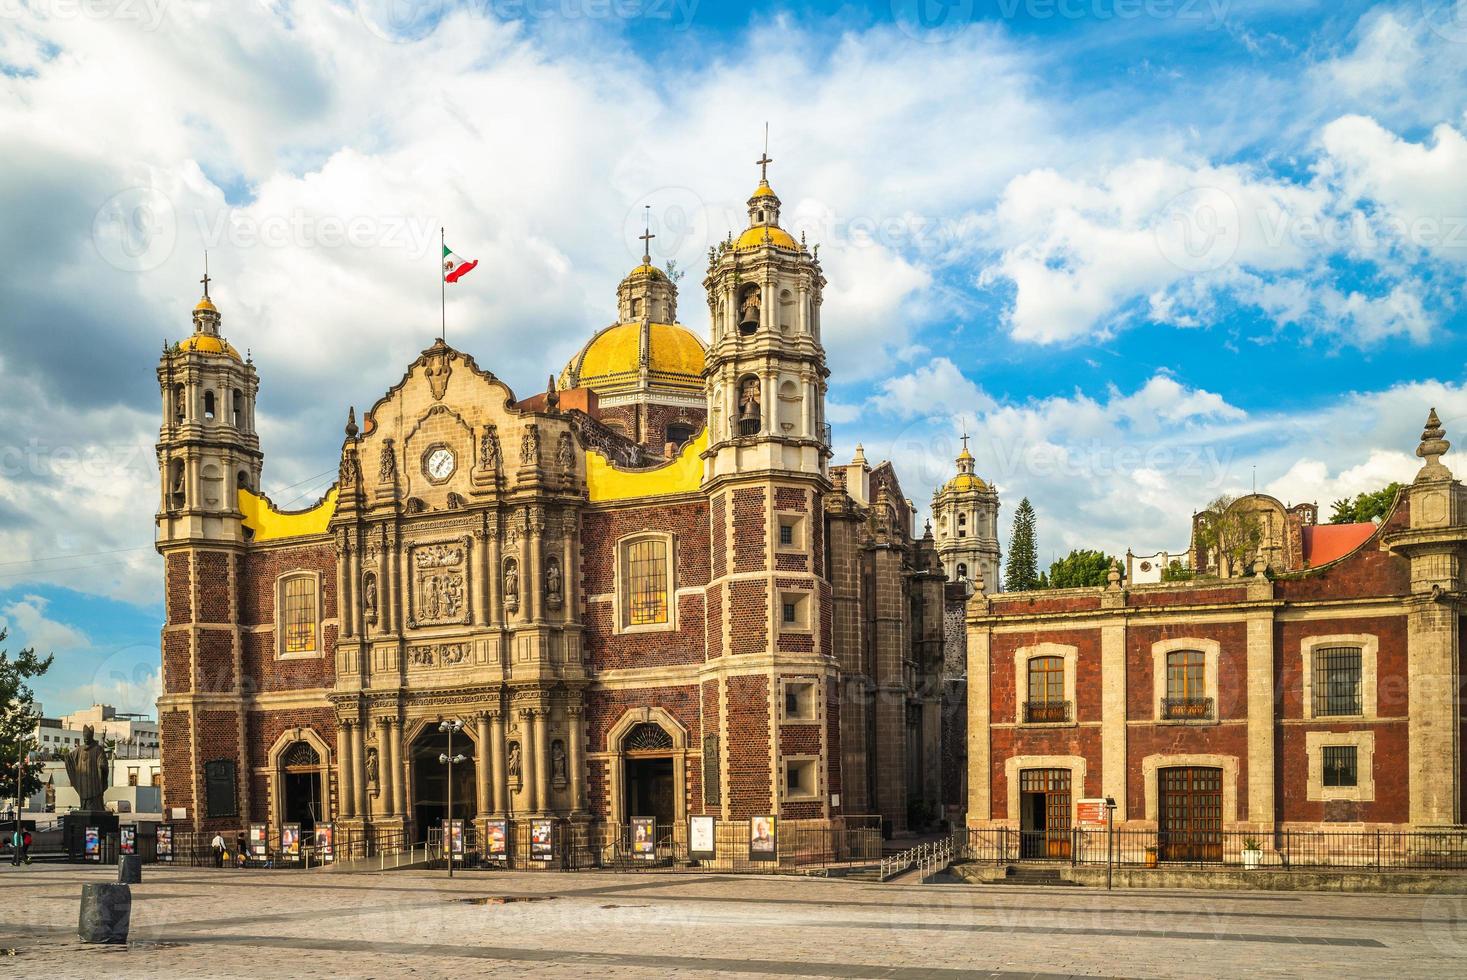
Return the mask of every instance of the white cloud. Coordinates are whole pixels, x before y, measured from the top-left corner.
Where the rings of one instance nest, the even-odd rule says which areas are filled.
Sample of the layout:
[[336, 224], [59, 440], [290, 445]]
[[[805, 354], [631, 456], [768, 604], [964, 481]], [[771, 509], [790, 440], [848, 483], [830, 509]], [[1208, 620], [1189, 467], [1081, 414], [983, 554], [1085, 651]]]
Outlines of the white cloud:
[[54, 652], [65, 653], [89, 648], [92, 643], [85, 633], [71, 625], [48, 618], [45, 613], [50, 601], [40, 595], [27, 595], [0, 608], [4, 618], [0, 620], [0, 627], [8, 630], [11, 638], [36, 651], [38, 656], [45, 657]]
[[933, 415], [975, 414], [990, 409], [994, 404], [993, 400], [961, 372], [951, 360], [945, 357], [938, 357], [910, 373], [886, 379], [879, 383], [879, 394], [872, 396], [868, 403], [879, 411], [904, 419]]

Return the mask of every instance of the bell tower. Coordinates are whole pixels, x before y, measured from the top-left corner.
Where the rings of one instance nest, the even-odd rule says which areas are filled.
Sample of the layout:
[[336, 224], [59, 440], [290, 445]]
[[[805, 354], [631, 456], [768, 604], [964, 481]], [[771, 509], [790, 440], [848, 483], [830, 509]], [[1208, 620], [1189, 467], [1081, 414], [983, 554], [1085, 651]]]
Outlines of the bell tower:
[[[704, 370], [709, 436], [704, 458], [704, 492], [708, 495], [712, 542], [712, 565], [707, 597], [710, 660], [717, 654], [718, 680], [704, 682], [704, 703], [719, 706], [721, 732], [740, 733], [720, 747], [718, 778], [710, 771], [704, 778], [722, 789], [721, 814], [735, 820], [769, 812], [787, 819], [821, 819], [840, 814], [838, 662], [832, 647], [830, 583], [825, 565], [825, 498], [831, 487], [826, 473], [830, 442], [824, 417], [827, 370], [820, 334], [821, 292], [825, 284], [816, 255], [779, 226], [780, 201], [767, 180], [768, 152], [760, 158], [761, 180], [748, 201], [749, 227], [710, 251], [705, 287], [710, 309], [711, 339]], [[704, 745], [706, 766], [713, 747]]]
[[220, 335], [220, 312], [209, 295], [210, 278], [205, 270], [203, 295], [192, 311], [192, 334], [165, 348], [157, 369], [163, 416], [156, 448], [160, 475], [156, 546], [164, 560], [166, 617], [161, 638], [162, 693], [158, 703], [163, 739], [162, 777], [165, 807], [186, 813], [179, 821], [198, 831], [242, 827], [250, 812], [242, 675], [241, 576], [246, 535], [237, 491], [258, 489], [263, 459], [253, 419], [258, 380], [254, 366]]
[[965, 583], [970, 595], [977, 587], [989, 594], [1000, 590], [999, 574], [1000, 548], [997, 534], [998, 498], [996, 490], [975, 474], [975, 461], [967, 445], [969, 436], [962, 436], [963, 448], [956, 459], [957, 473], [934, 493], [931, 510], [934, 525], [936, 550], [948, 580]]

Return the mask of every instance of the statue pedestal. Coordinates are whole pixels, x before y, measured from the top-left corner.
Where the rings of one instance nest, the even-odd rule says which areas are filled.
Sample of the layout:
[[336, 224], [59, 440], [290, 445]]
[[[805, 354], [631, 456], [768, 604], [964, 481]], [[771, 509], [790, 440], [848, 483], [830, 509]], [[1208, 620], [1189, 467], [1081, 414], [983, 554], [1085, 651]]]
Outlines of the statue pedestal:
[[99, 858], [106, 854], [106, 842], [109, 836], [116, 838], [119, 830], [119, 819], [117, 815], [108, 811], [87, 811], [77, 810], [62, 816], [61, 820], [63, 832], [63, 849], [69, 862], [87, 861], [85, 849], [87, 827], [96, 828], [98, 832], [99, 844]]

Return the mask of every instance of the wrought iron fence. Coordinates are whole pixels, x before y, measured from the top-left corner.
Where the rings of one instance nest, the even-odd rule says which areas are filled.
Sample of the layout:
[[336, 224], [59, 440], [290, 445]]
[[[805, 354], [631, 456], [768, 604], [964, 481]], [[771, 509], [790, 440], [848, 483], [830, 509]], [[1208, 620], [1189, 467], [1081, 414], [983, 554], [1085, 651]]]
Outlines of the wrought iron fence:
[[1195, 831], [1115, 830], [1112, 836], [1104, 830], [1025, 831], [1004, 828], [982, 829], [957, 830], [962, 858], [976, 862], [1001, 863], [1036, 861], [1104, 866], [1109, 859], [1117, 866], [1234, 866], [1248, 868], [1352, 868], [1398, 870], [1467, 869], [1467, 830], [1417, 831], [1344, 831], [1280, 830], [1268, 835], [1234, 831]]
[[1162, 699], [1161, 705], [1163, 718], [1168, 720], [1191, 719], [1209, 719], [1213, 717], [1212, 706], [1214, 700], [1210, 697], [1167, 697]]
[[1043, 701], [1031, 700], [1024, 703], [1024, 719], [1026, 723], [1064, 723], [1070, 721], [1071, 711], [1071, 701]]

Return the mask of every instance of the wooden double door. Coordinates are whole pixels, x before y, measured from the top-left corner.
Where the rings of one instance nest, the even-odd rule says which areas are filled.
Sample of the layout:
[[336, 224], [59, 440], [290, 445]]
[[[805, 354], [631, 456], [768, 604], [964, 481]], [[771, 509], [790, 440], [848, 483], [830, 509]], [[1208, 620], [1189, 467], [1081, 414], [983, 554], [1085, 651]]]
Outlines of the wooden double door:
[[1071, 771], [1067, 769], [1033, 769], [1020, 771], [1020, 804], [1021, 812], [1020, 857], [1027, 859], [1068, 859], [1071, 854], [1072, 802]]
[[1222, 834], [1223, 818], [1221, 769], [1208, 767], [1173, 767], [1159, 770], [1158, 857], [1164, 861], [1220, 861], [1222, 857]]

